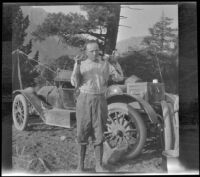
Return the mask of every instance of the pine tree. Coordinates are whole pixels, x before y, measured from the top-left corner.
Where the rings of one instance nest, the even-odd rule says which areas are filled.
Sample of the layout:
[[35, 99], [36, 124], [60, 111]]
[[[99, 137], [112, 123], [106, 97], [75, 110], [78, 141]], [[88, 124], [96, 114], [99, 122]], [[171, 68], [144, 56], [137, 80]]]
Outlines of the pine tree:
[[33, 58], [34, 60], [39, 61], [39, 51], [37, 50]]
[[61, 40], [69, 45], [82, 48], [87, 40], [92, 38], [96, 39], [99, 44], [101, 49], [107, 53], [111, 54], [113, 49], [115, 49], [117, 37], [119, 23], [120, 13], [120, 5], [84, 5], [80, 8], [87, 12], [87, 18], [84, 16], [77, 13], [72, 13], [65, 15], [62, 13], [50, 13], [45, 20], [42, 25], [38, 26], [37, 30], [33, 34], [34, 38], [40, 40], [45, 40], [47, 37], [56, 35], [60, 37]]
[[97, 32], [98, 30], [101, 37], [97, 38], [100, 39], [101, 39], [99, 43], [105, 53], [111, 54], [114, 49], [115, 49], [119, 23], [120, 17], [120, 13], [121, 9], [120, 5], [116, 5], [112, 4], [114, 5], [104, 5], [100, 6], [94, 5], [85, 5], [81, 7], [81, 8], [87, 12], [88, 16], [88, 23], [92, 23], [92, 26], [93, 24], [95, 30], [95, 27]]
[[17, 8], [19, 9], [15, 9], [16, 13], [13, 13], [17, 15], [13, 16], [12, 29], [12, 46], [13, 50], [20, 49], [24, 48], [23, 47], [23, 45], [26, 35], [27, 37], [27, 33], [24, 31], [28, 28], [29, 24], [29, 19], [27, 15], [24, 19], [22, 11], [20, 7]]
[[161, 20], [156, 23], [155, 23], [153, 27], [149, 29], [150, 36], [145, 37], [143, 41], [143, 43], [147, 46], [150, 51], [157, 52], [167, 52], [171, 53], [171, 52], [173, 49], [176, 42], [177, 36], [177, 29], [170, 26], [172, 24], [173, 20], [174, 19], [169, 18], [164, 16], [164, 13], [162, 13]]
[[171, 25], [173, 21], [173, 19], [164, 16], [164, 13], [162, 13], [161, 19], [150, 28], [149, 29], [150, 36], [145, 37], [142, 43], [146, 45], [146, 49], [151, 59], [151, 60], [153, 67], [154, 75], [158, 75], [157, 76], [161, 82], [165, 82], [166, 84], [167, 90], [174, 91], [172, 92], [177, 92], [178, 72], [178, 39], [177, 30], [176, 28], [172, 28]]
[[[26, 30], [30, 24], [28, 16], [24, 17], [21, 8], [18, 6], [13, 6], [13, 12], [12, 31], [12, 50], [20, 49], [22, 51], [27, 55], [31, 53], [32, 51], [32, 38], [25, 46], [24, 43], [25, 38], [27, 35]], [[28, 57], [22, 57], [21, 55], [19, 56], [20, 62], [21, 74], [23, 87], [33, 86], [34, 84], [34, 79], [38, 74], [35, 68], [37, 64], [38, 63], [34, 62], [33, 61], [28, 59]]]

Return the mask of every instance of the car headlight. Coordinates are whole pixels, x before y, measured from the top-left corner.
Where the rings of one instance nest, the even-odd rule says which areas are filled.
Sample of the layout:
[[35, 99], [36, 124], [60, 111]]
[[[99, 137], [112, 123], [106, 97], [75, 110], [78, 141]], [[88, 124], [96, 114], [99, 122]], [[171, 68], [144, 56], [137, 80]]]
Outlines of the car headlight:
[[108, 88], [106, 92], [106, 97], [108, 97], [112, 95], [116, 95], [123, 94], [123, 93], [122, 89], [117, 86], [112, 86], [108, 87]]

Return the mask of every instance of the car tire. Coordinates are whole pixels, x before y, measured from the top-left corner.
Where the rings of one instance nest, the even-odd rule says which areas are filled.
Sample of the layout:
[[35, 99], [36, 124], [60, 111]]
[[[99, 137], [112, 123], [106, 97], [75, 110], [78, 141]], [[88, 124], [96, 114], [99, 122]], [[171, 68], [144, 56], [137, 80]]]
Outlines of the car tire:
[[[123, 113], [126, 115], [126, 119], [132, 122], [132, 125], [130, 126], [135, 127], [137, 133], [136, 136], [138, 136], [134, 139], [136, 139], [135, 144], [128, 145], [126, 151], [123, 150], [123, 152], [125, 152], [123, 156], [126, 159], [132, 159], [139, 155], [141, 152], [145, 144], [147, 136], [147, 132], [145, 124], [142, 117], [141, 116], [134, 108], [127, 106], [129, 105], [125, 103], [121, 103], [117, 102], [118, 103], [112, 103], [108, 105], [108, 115], [111, 114], [116, 111], [119, 112]], [[115, 149], [116, 149], [120, 148], [116, 146]], [[117, 131], [113, 128], [115, 130], [112, 130], [116, 132]], [[120, 124], [119, 128], [121, 126]], [[130, 138], [132, 138], [131, 135]], [[128, 128], [131, 130], [129, 127]], [[108, 141], [110, 140], [105, 140]], [[128, 142], [127, 139], [126, 141]], [[126, 124], [126, 121], [125, 122]], [[108, 125], [108, 122], [107, 123]], [[128, 130], [127, 131], [128, 133]]]
[[17, 94], [14, 98], [12, 108], [12, 112], [13, 122], [16, 129], [22, 131], [27, 129], [28, 117], [28, 108], [26, 98], [21, 94]]

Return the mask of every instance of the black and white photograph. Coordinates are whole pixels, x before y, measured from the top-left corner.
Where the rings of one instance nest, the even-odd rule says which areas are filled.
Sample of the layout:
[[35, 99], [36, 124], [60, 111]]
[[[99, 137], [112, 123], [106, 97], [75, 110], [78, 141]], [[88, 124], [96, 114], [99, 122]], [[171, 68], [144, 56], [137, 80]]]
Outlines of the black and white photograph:
[[55, 2], [3, 3], [2, 10], [2, 175], [16, 176], [21, 175], [59, 175], [63, 176], [76, 175], [159, 175], [199, 175], [199, 131], [197, 41], [197, 2], [193, 2], [70, 2]]

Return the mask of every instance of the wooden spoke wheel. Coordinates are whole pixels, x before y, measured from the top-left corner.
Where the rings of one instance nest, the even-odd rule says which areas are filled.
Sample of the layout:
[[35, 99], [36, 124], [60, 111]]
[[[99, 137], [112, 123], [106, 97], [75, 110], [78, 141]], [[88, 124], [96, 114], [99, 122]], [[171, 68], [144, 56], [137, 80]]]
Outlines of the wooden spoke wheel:
[[21, 131], [25, 130], [27, 128], [28, 116], [28, 109], [26, 99], [22, 94], [19, 94], [15, 96], [12, 107], [12, 113], [14, 125], [16, 128], [17, 129]]
[[120, 103], [113, 103], [109, 105], [108, 106], [108, 117], [106, 125], [106, 130], [104, 133], [105, 139], [110, 147], [111, 148], [115, 148], [121, 150], [125, 150], [126, 154], [125, 153], [125, 158], [132, 158], [138, 155], [141, 151], [145, 143], [146, 139], [146, 128], [144, 124], [143, 120], [139, 113], [134, 109], [129, 109], [127, 105], [128, 104]]

